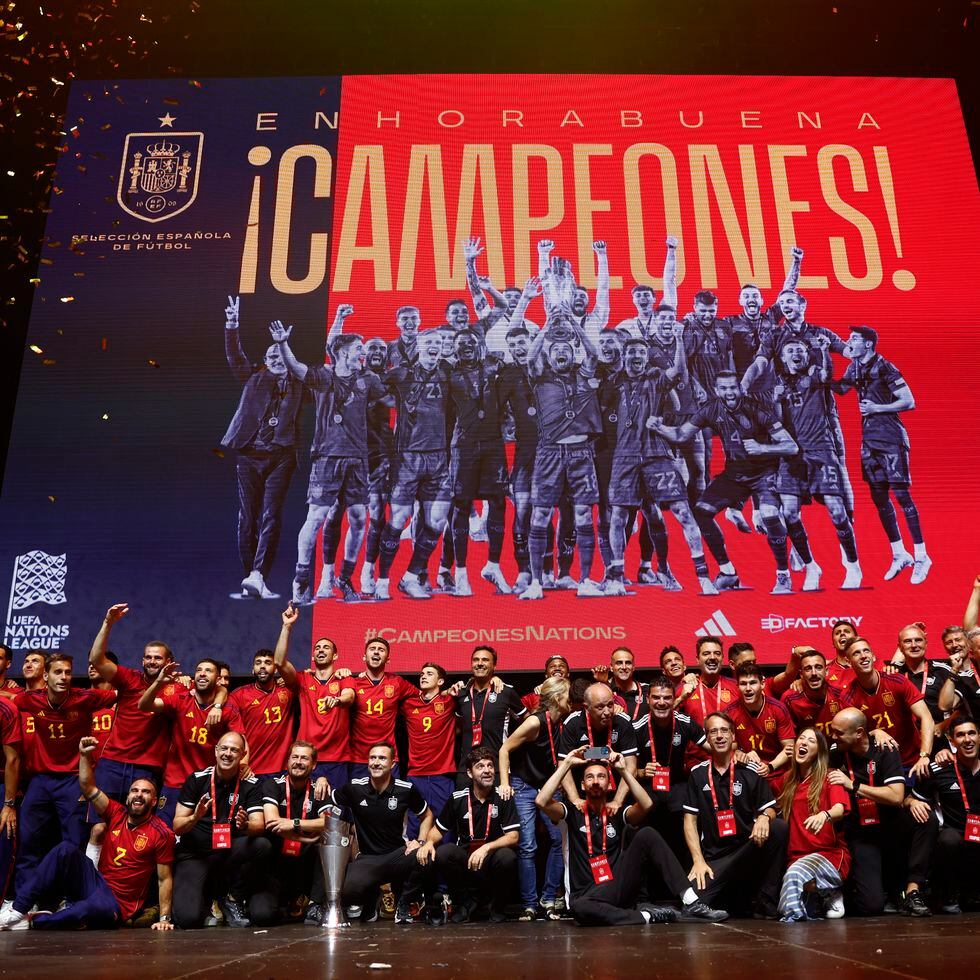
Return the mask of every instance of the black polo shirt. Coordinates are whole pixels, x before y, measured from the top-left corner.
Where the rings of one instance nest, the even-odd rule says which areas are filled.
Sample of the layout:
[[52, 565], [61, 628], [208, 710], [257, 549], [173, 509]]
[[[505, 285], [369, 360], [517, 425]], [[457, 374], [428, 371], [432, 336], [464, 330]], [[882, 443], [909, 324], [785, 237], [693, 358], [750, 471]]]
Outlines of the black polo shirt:
[[550, 720], [547, 711], [536, 711], [533, 716], [539, 720], [539, 728], [537, 736], [533, 741], [523, 743], [519, 748], [510, 753], [511, 772], [533, 788], [540, 789], [557, 769], [557, 757], [563, 728], [562, 723]]
[[[853, 779], [852, 806], [847, 818], [850, 832], [877, 832], [877, 825], [862, 827], [860, 823], [860, 811], [854, 793], [859, 785], [870, 785], [876, 787], [881, 787], [898, 783], [905, 785], [906, 781], [900, 755], [897, 750], [879, 747], [871, 738], [867, 756], [861, 756], [855, 753], [846, 753], [835, 745], [830, 753], [830, 767], [842, 771]], [[889, 819], [889, 811], [899, 812], [897, 808], [879, 805], [879, 819]]]
[[380, 793], [375, 790], [369, 777], [354, 779], [346, 785], [332, 791], [331, 800], [338, 807], [349, 807], [357, 832], [360, 852], [369, 855], [383, 855], [405, 846], [404, 833], [408, 810], [422, 818], [428, 806], [416, 786], [411, 782], [392, 778], [385, 789]]
[[[496, 789], [482, 802], [469, 788], [455, 792], [445, 805], [435, 823], [444, 834], [455, 834], [459, 845], [466, 848], [471, 842], [494, 841], [511, 831], [520, 830], [520, 820], [513, 800], [501, 800]], [[470, 823], [472, 817], [472, 834]]]
[[615, 696], [624, 702], [629, 719], [632, 723], [649, 712], [646, 696], [646, 687], [634, 678], [632, 680], [633, 690], [628, 692], [623, 691], [610, 681], [610, 686]]
[[938, 724], [944, 720], [945, 714], [939, 707], [938, 702], [940, 693], [946, 680], [953, 676], [946, 662], [931, 659], [928, 663], [928, 675], [924, 677], [925, 670], [912, 674], [906, 665], [898, 669], [914, 687], [921, 692], [926, 705], [934, 721]]
[[[226, 782], [215, 776], [215, 788], [214, 799], [202, 818], [188, 831], [178, 836], [177, 853], [198, 854], [212, 852], [212, 835], [215, 812], [219, 823], [230, 823], [232, 838], [247, 836], [248, 831], [237, 827], [231, 812], [231, 802], [235, 792], [235, 780]], [[211, 793], [211, 782], [214, 766], [187, 776], [178, 796], [178, 803], [193, 809], [202, 797]], [[247, 814], [263, 811], [263, 793], [258, 780], [253, 777], [240, 779], [236, 809], [245, 809]]]
[[588, 836], [586, 832], [586, 820], [588, 815], [592, 844], [592, 856], [605, 854], [615, 879], [618, 863], [623, 852], [623, 844], [626, 816], [633, 805], [627, 805], [614, 816], [607, 817], [605, 843], [603, 847], [603, 830], [601, 813], [596, 814], [586, 807], [584, 813], [575, 807], [562, 803], [567, 830], [568, 846], [568, 867], [570, 891], [573, 898], [585, 892], [595, 884], [589, 861]]
[[613, 716], [609, 729], [605, 732], [600, 732], [593, 723], [592, 728], [592, 738], [590, 742], [589, 727], [586, 716], [586, 710], [582, 709], [569, 715], [566, 719], [559, 748], [559, 759], [564, 759], [568, 753], [582, 745], [609, 746], [610, 750], [620, 753], [628, 757], [637, 755], [637, 741], [632, 722], [623, 712]]
[[967, 665], [966, 670], [953, 676], [955, 690], [963, 700], [974, 719], [980, 719], [980, 684], [974, 671]]
[[970, 813], [980, 814], [980, 770], [972, 775], [966, 766], [939, 766], [932, 764], [926, 778], [917, 781], [912, 794], [919, 799], [932, 804], [937, 799], [942, 812], [944, 826], [963, 834], [966, 826], [966, 810], [964, 806], [961, 785], [966, 793]]
[[528, 712], [513, 687], [507, 685], [498, 693], [489, 688], [484, 691], [478, 691], [467, 685], [457, 699], [457, 711], [459, 738], [458, 760], [461, 772], [465, 771], [464, 760], [467, 754], [473, 747], [473, 730], [474, 722], [480, 725], [482, 736], [478, 746], [490, 748], [496, 755], [509, 734], [511, 716], [522, 721]]
[[657, 765], [669, 767], [671, 786], [688, 781], [688, 775], [685, 765], [685, 756], [689, 745], [703, 746], [707, 739], [702, 727], [685, 714], [675, 711], [665, 727], [659, 727], [649, 713], [633, 723], [638, 747], [638, 769], [640, 773], [652, 760], [650, 733], [652, 729]]
[[[315, 819], [322, 816], [323, 812], [331, 805], [329, 799], [315, 800], [313, 796], [313, 780], [307, 781], [307, 785], [300, 789], [291, 786], [288, 811], [286, 803], [286, 785], [288, 775], [266, 779], [263, 785], [263, 803], [275, 804], [280, 817], [291, 819]], [[274, 843], [281, 847], [283, 838], [277, 834], [271, 836]], [[304, 844], [304, 848], [311, 846]], [[309, 791], [307, 798], [307, 787]]]
[[[754, 824], [760, 813], [776, 804], [768, 781], [746, 765], [737, 762], [723, 774], [719, 773], [708, 760], [692, 768], [687, 783], [687, 799], [683, 808], [685, 812], [695, 814], [698, 818], [702, 852], [707, 862], [720, 858], [737, 849], [748, 841]], [[736, 835], [724, 838], [719, 835], [715, 808], [708, 782], [712, 778], [719, 811], [733, 809], [736, 825]]]

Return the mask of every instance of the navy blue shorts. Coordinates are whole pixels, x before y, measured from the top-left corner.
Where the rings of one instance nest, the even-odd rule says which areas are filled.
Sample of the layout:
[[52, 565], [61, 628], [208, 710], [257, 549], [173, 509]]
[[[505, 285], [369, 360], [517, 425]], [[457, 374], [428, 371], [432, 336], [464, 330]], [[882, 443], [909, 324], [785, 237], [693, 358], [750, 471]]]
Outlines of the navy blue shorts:
[[450, 477], [452, 497], [457, 506], [467, 506], [474, 500], [506, 495], [508, 476], [505, 456], [502, 442], [491, 443], [477, 442], [469, 446], [454, 447], [451, 452]]
[[861, 454], [862, 476], [869, 485], [880, 485], [898, 489], [908, 489], [911, 485], [910, 462], [909, 448], [900, 445], [896, 445], [888, 448], [870, 447], [862, 444]]
[[368, 500], [368, 476], [366, 459], [359, 457], [338, 456], [334, 457], [320, 457], [312, 461], [308, 488], [307, 503], [311, 505], [331, 507], [339, 501], [344, 509], [353, 505], [366, 505]]
[[697, 502], [707, 504], [716, 513], [729, 508], [741, 509], [750, 497], [758, 495], [760, 504], [777, 505], [776, 488], [776, 466], [756, 474], [735, 474], [725, 471], [712, 479]]
[[531, 494], [532, 506], [553, 509], [565, 498], [578, 505], [597, 505], [600, 499], [592, 446], [586, 444], [545, 447], [539, 445], [535, 458]]
[[687, 490], [677, 462], [669, 458], [659, 458], [645, 459], [639, 456], [615, 456], [610, 480], [609, 499], [610, 504], [623, 507], [638, 507], [649, 501], [664, 506], [687, 499]]
[[445, 451], [431, 452], [404, 452], [397, 460], [390, 499], [392, 504], [410, 505], [417, 501], [424, 502], [447, 501], [451, 500], [449, 468]]

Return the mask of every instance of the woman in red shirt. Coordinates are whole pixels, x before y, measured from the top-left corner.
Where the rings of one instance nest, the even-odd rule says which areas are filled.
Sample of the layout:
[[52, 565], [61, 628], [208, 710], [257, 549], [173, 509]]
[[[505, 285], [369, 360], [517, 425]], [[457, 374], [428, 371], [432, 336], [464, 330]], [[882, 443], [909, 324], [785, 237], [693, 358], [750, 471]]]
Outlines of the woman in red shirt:
[[826, 918], [841, 918], [844, 914], [842, 887], [850, 867], [850, 854], [840, 824], [850, 808], [849, 796], [842, 788], [828, 782], [829, 753], [825, 736], [814, 728], [804, 728], [795, 739], [788, 775], [778, 801], [781, 810], [790, 827], [787, 857], [788, 866], [783, 881], [778, 907], [782, 922], [803, 921], [814, 917], [807, 906], [808, 893], [822, 898]]

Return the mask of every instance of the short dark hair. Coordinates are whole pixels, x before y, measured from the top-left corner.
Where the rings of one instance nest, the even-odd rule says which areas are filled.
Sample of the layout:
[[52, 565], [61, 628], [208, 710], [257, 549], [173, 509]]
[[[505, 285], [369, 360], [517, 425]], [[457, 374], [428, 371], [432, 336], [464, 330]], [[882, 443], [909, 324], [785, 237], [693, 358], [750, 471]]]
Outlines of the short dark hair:
[[742, 285], [740, 289], [740, 293], [746, 289], [754, 289], [759, 290], [759, 287], [754, 283], [749, 282]]
[[492, 761], [496, 771], [497, 759], [497, 754], [493, 750], [486, 746], [479, 746], [470, 750], [465, 757], [463, 761], [464, 771], [470, 771], [477, 762], [488, 759]]
[[739, 641], [731, 644], [728, 650], [727, 657], [729, 662], [733, 661], [739, 654], [752, 650], [754, 652], [755, 648], [753, 643], [746, 641]]
[[552, 654], [545, 660], [544, 669], [547, 670], [550, 664], [555, 660], [559, 660], [565, 664], [566, 669], [570, 670], [570, 666], [566, 658], [560, 654]]
[[219, 673], [223, 670], [227, 670], [230, 675], [231, 671], [232, 673], [230, 665], [226, 662], [222, 661], [214, 661], [218, 669]]
[[270, 657], [274, 659], [274, 653], [271, 649], [263, 648], [258, 650], [257, 650], [253, 656], [253, 663], [260, 657]]
[[631, 338], [623, 342], [623, 349], [624, 353], [629, 347], [640, 347], [646, 350], [650, 350], [647, 341], [641, 338], [631, 337]]
[[333, 339], [330, 345], [331, 353], [335, 356], [345, 349], [359, 342], [363, 344], [363, 337], [358, 334], [350, 333], [348, 334], [341, 334]]
[[972, 717], [966, 717], [962, 716], [950, 724], [949, 731], [950, 736], [953, 736], [958, 728], [965, 724], [971, 724], [978, 728], [977, 723]]
[[12, 648], [6, 644], [0, 642], [0, 659], [8, 661], [12, 661], [13, 657]]
[[670, 312], [676, 314], [676, 308], [668, 303], [662, 302], [655, 308], [654, 312], [658, 314], [662, 312]]
[[624, 645], [620, 645], [613, 649], [610, 655], [611, 660], [612, 655], [618, 652], [624, 652], [628, 653], [632, 660], [635, 664], [635, 656], [632, 650], [628, 647]]
[[664, 689], [669, 690], [673, 695], [674, 689], [674, 684], [669, 678], [664, 675], [660, 675], [653, 678], [648, 685], [648, 694], [655, 689]]
[[876, 330], [864, 325], [859, 325], [849, 327], [851, 333], [857, 334], [874, 348], [877, 348], [878, 338], [878, 334]]
[[[55, 653], [46, 657], [45, 660], [44, 671], [47, 672], [56, 662], [67, 662], [69, 667], [73, 667], [73, 657], [65, 653]], [[33, 652], [40, 653], [40, 651], [30, 651]]]
[[754, 677], [762, 681], [763, 679], [763, 673], [761, 667], [755, 663], [743, 664], [736, 668], [735, 673], [736, 680], [746, 677]]
[[498, 659], [497, 651], [491, 646], [484, 644], [475, 646], [471, 654], [471, 658], [481, 651], [485, 651], [490, 654], [494, 665], [496, 666]]
[[717, 712], [711, 712], [705, 717], [703, 725], [704, 730], [707, 731], [709, 720], [714, 717], [721, 718], [727, 725], [730, 731], [734, 734], [735, 730], [734, 724], [729, 714], [725, 712], [715, 711]]
[[202, 657], [197, 660], [195, 666], [195, 671], [203, 663], [211, 664], [215, 669], [220, 676], [220, 670], [223, 665], [215, 659], [210, 657]]
[[811, 647], [801, 654], [800, 658], [801, 664], [804, 659], [809, 657], [816, 656], [820, 657], [826, 664], [827, 660], [827, 656], [820, 651]]
[[848, 625], [856, 632], [856, 628], [853, 622], [848, 619], [837, 619], [831, 623], [830, 628], [831, 634], [839, 625]]
[[447, 680], [447, 672], [442, 666], [434, 662], [429, 661], [422, 664], [420, 670], [427, 668], [431, 668], [436, 671], [440, 679], [444, 682]]
[[383, 644], [387, 651], [390, 653], [390, 645], [386, 639], [380, 636], [374, 636], [367, 639], [365, 643], [365, 650], [373, 643], [379, 643]]
[[151, 647], [155, 647], [162, 648], [165, 652], [166, 657], [169, 659], [173, 659], [173, 653], [170, 647], [164, 642], [160, 640], [151, 640], [144, 645], [144, 651]]
[[448, 312], [449, 308], [452, 306], [461, 304], [468, 309], [467, 302], [463, 299], [457, 297], [448, 301], [445, 307], [445, 312], [449, 313]]
[[676, 653], [683, 659], [683, 655], [679, 648], [672, 644], [668, 644], [660, 651], [659, 658], [659, 662], [662, 668], [665, 657], [670, 653]]
[[522, 323], [517, 325], [510, 327], [505, 334], [505, 340], [509, 340], [513, 337], [522, 336], [530, 336], [530, 330]]
[[631, 289], [631, 294], [635, 294], [638, 292], [642, 292], [644, 291], [649, 292], [655, 295], [655, 289], [651, 286], [646, 284], [636, 283]]
[[311, 750], [312, 754], [312, 760], [314, 764], [317, 762], [318, 756], [318, 750], [314, 744], [305, 740], [296, 739], [292, 743], [289, 748], [287, 755], [291, 754], [294, 749], [299, 748], [305, 748]]
[[118, 656], [114, 652], [110, 651], [106, 651], [104, 655], [107, 660], [114, 664], [118, 666], [119, 662]]
[[738, 380], [737, 374], [733, 371], [729, 370], [722, 370], [717, 373], [715, 377], [715, 384], [717, 385], [718, 381], [724, 379], [728, 380], [728, 378], [737, 382]]
[[391, 742], [385, 741], [381, 741], [374, 743], [368, 747], [368, 757], [374, 749], [379, 747], [383, 747], [388, 749], [392, 759], [394, 761], [397, 757], [395, 746]]
[[694, 304], [713, 305], [718, 303], [718, 297], [712, 292], [708, 290], [701, 290], [696, 293], [693, 300]]
[[696, 654], [699, 655], [703, 646], [709, 643], [713, 643], [721, 647], [723, 646], [721, 638], [713, 635], [704, 635], [706, 636], [699, 637], [696, 643]]

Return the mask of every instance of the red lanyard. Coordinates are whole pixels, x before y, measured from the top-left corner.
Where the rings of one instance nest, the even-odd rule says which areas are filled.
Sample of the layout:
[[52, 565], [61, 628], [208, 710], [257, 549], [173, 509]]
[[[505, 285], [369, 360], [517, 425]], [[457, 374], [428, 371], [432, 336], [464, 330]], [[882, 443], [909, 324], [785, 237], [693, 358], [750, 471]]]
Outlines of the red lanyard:
[[973, 662], [972, 658], [968, 654], [967, 659], [967, 663], [969, 663], [971, 669], [978, 686], [978, 689], [980, 689], [980, 674], [978, 674], [976, 667]]
[[482, 726], [482, 723], [489, 699], [490, 690], [488, 689], [484, 692], [485, 696], [479, 719], [477, 719], [475, 709], [475, 696], [477, 692], [471, 690], [471, 723], [473, 727]]
[[[716, 687], [717, 692], [716, 697], [716, 712], [721, 712], [722, 708], [722, 702], [721, 698], [722, 690], [722, 678], [719, 677]], [[699, 680], [700, 696], [702, 707], [705, 717], [709, 714], [706, 706], [704, 682]]]
[[[642, 702], [642, 690], [638, 684], [634, 680], [634, 691], [630, 692], [634, 697], [634, 707], [631, 718], [632, 722], [638, 719], [639, 712]], [[622, 697], [625, 703], [626, 698], [621, 692], [619, 697]]]
[[[654, 766], [658, 766], [656, 755], [654, 732], [652, 722], [652, 713], [647, 715], [647, 724], [650, 743], [651, 761]], [[674, 737], [676, 730], [676, 717], [672, 712], [672, 723], [671, 736], [668, 749], [667, 758], [667, 765], [669, 765], [673, 747]]]
[[[851, 757], [850, 753], [846, 753], [845, 756], [848, 768], [849, 776], [854, 786], [854, 792], [857, 788], [857, 785]], [[869, 758], [867, 766], [868, 781], [867, 784], [869, 787], [873, 787], [873, 764]]]
[[[708, 784], [711, 795], [714, 808], [718, 812], [718, 801], [715, 786], [715, 770], [713, 764], [709, 766], [709, 782]], [[733, 810], [733, 794], [734, 778], [734, 760], [732, 760], [727, 770], [730, 782], [729, 791], [729, 811]]]
[[[239, 795], [240, 782], [241, 780], [240, 775], [236, 780], [234, 791], [230, 798], [230, 802], [228, 820], [229, 823], [233, 822]], [[215, 771], [212, 770], [210, 781], [212, 816], [213, 822], [218, 823], [217, 810]]]
[[959, 787], [965, 811], [968, 816], [972, 812], [969, 804], [964, 782], [963, 775], [957, 762], [954, 759], [954, 766], [956, 770]]
[[[593, 846], [591, 830], [591, 812], [587, 804], [583, 809], [583, 813], [587, 838], [588, 855], [590, 859], [593, 857]], [[605, 804], [601, 812], [602, 828], [602, 848], [601, 853], [605, 855], [607, 844], [607, 812]]]
[[920, 691], [921, 695], [925, 695], [929, 672], [929, 663], [928, 659], [923, 660], [924, 666]]
[[[472, 792], [467, 794], [467, 813], [469, 828], [469, 833], [470, 841], [476, 840], [474, 832], [474, 825], [472, 799]], [[488, 799], [487, 804], [487, 823], [485, 837], [481, 840], [488, 841], [491, 829], [492, 807]]]
[[593, 734], [590, 716], [586, 708], [585, 715], [589, 744], [591, 748], [595, 746]]
[[[291, 785], [289, 776], [287, 774], [285, 785], [285, 794], [286, 818], [292, 818], [290, 806], [291, 800]], [[311, 784], [307, 779], [306, 784], [304, 799], [301, 811], [301, 818], [305, 818], [307, 814], [310, 797]]]
[[544, 718], [548, 735], [551, 753], [554, 765], [557, 769], [558, 761], [552, 728], [552, 723], [550, 717], [550, 713], [546, 711], [544, 714]]

